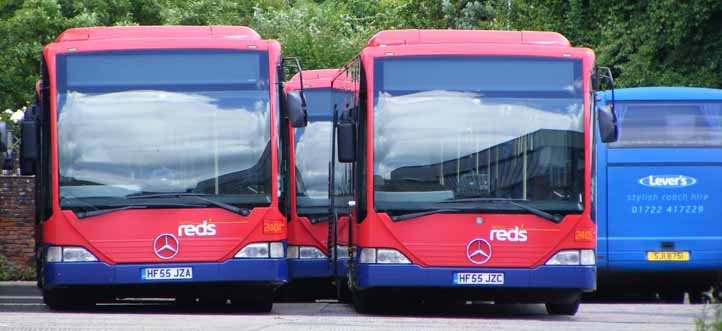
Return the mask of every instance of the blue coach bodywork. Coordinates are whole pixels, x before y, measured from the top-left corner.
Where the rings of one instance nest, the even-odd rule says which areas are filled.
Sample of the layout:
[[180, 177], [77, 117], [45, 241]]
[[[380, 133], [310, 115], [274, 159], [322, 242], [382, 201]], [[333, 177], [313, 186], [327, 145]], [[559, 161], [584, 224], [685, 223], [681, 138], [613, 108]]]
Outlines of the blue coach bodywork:
[[[642, 88], [617, 89], [614, 96], [621, 140], [611, 144], [601, 144], [597, 131], [595, 157], [595, 217], [598, 227], [597, 261], [600, 279], [599, 288], [603, 291], [615, 288], [648, 289], [652, 294], [656, 290], [661, 294], [670, 293], [673, 300], [680, 298], [683, 291], [689, 291], [694, 299], [698, 297], [700, 292], [719, 281], [722, 268], [722, 141], [702, 143], [698, 140], [703, 136], [719, 137], [722, 126], [722, 90], [699, 88], [648, 87]], [[638, 145], [624, 143], [625, 113], [634, 106], [648, 108], [642, 119], [637, 112], [636, 123], [656, 122], [643, 130], [669, 130], [658, 134], [680, 137], [686, 135], [674, 123], [695, 128], [704, 127], [705, 132], [688, 132], [696, 140], [695, 146], [675, 146], [651, 140]], [[678, 118], [668, 109], [663, 118], [655, 117], [654, 107], [695, 105], [704, 104], [698, 108], [699, 116]], [[688, 252], [689, 261], [649, 261], [648, 252]], [[596, 107], [609, 104], [612, 98], [611, 90], [596, 93]], [[680, 259], [684, 259], [684, 253], [669, 253]], [[626, 130], [640, 130], [630, 123]], [[663, 122], [665, 127], [654, 127]]]

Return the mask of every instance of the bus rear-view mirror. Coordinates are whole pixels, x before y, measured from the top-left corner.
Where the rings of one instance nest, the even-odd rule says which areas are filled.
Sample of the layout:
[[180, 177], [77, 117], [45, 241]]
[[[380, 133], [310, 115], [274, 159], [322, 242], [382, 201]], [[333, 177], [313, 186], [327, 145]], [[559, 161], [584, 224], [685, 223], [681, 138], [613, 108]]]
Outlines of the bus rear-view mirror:
[[7, 124], [3, 122], [0, 122], [0, 153], [2, 153], [6, 152], [9, 147], [10, 143], [9, 142], [9, 137], [7, 128]]
[[599, 127], [600, 135], [601, 139], [603, 143], [611, 143], [617, 141], [618, 135], [618, 131], [617, 120], [614, 111], [613, 107], [610, 105], [606, 105], [597, 107], [597, 119]]
[[11, 150], [10, 152], [12, 143], [10, 135], [6, 123], [0, 121], [0, 164], [1, 164], [0, 168], [3, 170], [13, 170], [13, 165], [14, 157]]
[[38, 122], [34, 119], [26, 119], [21, 122], [21, 135], [20, 160], [20, 168], [23, 175], [35, 175], [35, 168], [34, 166], [37, 162], [39, 158], [39, 139]]
[[286, 107], [288, 114], [288, 118], [290, 123], [292, 127], [296, 128], [305, 127], [307, 124], [307, 112], [303, 98], [303, 95], [297, 91], [287, 93], [286, 102]]
[[351, 122], [339, 122], [337, 125], [337, 129], [338, 145], [337, 143], [338, 151], [338, 161], [344, 163], [355, 162], [356, 151], [355, 150], [356, 145], [355, 132], [355, 124]]

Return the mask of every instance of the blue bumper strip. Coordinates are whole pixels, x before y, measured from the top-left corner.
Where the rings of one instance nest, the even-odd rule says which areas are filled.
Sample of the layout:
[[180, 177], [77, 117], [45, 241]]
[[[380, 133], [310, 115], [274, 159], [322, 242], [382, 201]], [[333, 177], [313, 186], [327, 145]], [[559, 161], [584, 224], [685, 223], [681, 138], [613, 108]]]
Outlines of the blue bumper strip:
[[[333, 271], [327, 259], [288, 259], [289, 279], [291, 280], [295, 279], [314, 278], [321, 278], [332, 277]], [[348, 272], [347, 259], [337, 260], [337, 275], [341, 277], [346, 277]]]
[[[132, 264], [110, 265], [103, 262], [53, 263], [47, 263], [45, 271], [46, 287], [70, 285], [101, 285], [134, 284], [174, 283], [245, 282], [279, 284], [287, 282], [288, 271], [286, 259], [234, 259], [219, 263], [184, 263], [162, 264]], [[141, 273], [143, 268], [172, 268], [174, 267], [192, 267], [193, 279], [157, 280], [143, 280]]]
[[678, 262], [652, 262], [644, 260], [634, 260], [630, 259], [625, 261], [610, 261], [606, 267], [599, 267], [599, 271], [610, 272], [642, 271], [673, 272], [686, 271], [690, 272], [701, 271], [722, 271], [722, 261], [700, 261]]
[[[596, 266], [543, 266], [533, 269], [491, 268], [468, 268], [434, 267], [424, 268], [417, 265], [391, 265], [369, 264], [357, 264], [356, 282], [360, 288], [377, 287], [499, 287], [522, 288], [561, 288], [587, 290], [594, 290], [596, 286]], [[454, 285], [454, 273], [479, 273], [504, 273], [504, 285]]]

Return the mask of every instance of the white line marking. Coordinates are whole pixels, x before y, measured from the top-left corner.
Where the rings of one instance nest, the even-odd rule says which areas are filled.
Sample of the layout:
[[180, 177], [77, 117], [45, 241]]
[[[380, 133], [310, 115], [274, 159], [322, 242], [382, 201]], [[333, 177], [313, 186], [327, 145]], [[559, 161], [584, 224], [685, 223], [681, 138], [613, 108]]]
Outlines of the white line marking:
[[0, 303], [0, 306], [45, 306], [45, 304], [43, 303]]

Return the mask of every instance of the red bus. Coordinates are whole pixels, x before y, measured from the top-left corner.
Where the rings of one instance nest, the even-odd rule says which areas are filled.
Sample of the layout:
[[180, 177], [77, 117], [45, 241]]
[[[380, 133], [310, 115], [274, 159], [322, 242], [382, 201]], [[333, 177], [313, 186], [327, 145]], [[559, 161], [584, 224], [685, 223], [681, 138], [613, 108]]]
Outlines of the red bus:
[[[357, 96], [352, 104], [344, 107], [345, 118], [337, 123], [338, 160], [353, 163], [352, 191], [351, 261], [349, 274], [355, 308], [361, 312], [396, 308], [422, 302], [432, 304], [450, 301], [485, 300], [514, 303], [545, 303], [549, 314], [576, 314], [582, 293], [596, 289], [595, 224], [590, 216], [591, 204], [590, 194], [593, 120], [591, 115], [594, 54], [590, 49], [572, 47], [561, 34], [544, 32], [434, 30], [399, 30], [378, 32], [356, 58], [341, 70], [336, 80], [344, 84], [350, 80]], [[604, 140], [615, 140], [616, 128], [612, 110], [605, 107], [598, 123]]]
[[[287, 253], [290, 282], [285, 294], [290, 298], [323, 298], [336, 295], [332, 282], [336, 280], [345, 289], [347, 269], [347, 236], [348, 217], [344, 217], [344, 211], [348, 208], [341, 208], [336, 212], [341, 214], [340, 222], [338, 215], [334, 216], [330, 203], [335, 199], [329, 195], [329, 173], [332, 159], [331, 136], [333, 125], [333, 115], [327, 110], [335, 103], [350, 102], [352, 94], [332, 90], [331, 86], [333, 79], [338, 73], [338, 69], [303, 70], [303, 85], [308, 114], [308, 127], [302, 128], [290, 129], [291, 164], [296, 165], [290, 169], [290, 182], [295, 184], [290, 187], [291, 202]], [[285, 86], [286, 93], [297, 93], [301, 88], [301, 74], [296, 74]], [[334, 237], [333, 233], [339, 233], [341, 237]], [[333, 166], [344, 167], [339, 162]], [[337, 250], [329, 249], [329, 243]], [[336, 255], [340, 259], [332, 259]]]
[[179, 303], [231, 303], [254, 310], [271, 311], [274, 289], [287, 282], [286, 245], [286, 214], [281, 170], [284, 160], [280, 152], [282, 125], [303, 126], [304, 115], [300, 99], [283, 97], [281, 46], [275, 40], [264, 40], [251, 28], [231, 26], [152, 26], [148, 27], [103, 27], [68, 29], [43, 49], [39, 102], [22, 123], [21, 169], [27, 174], [36, 174], [37, 270], [44, 301], [51, 308], [77, 307], [118, 298], [139, 297], [172, 297]]

